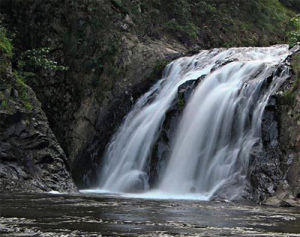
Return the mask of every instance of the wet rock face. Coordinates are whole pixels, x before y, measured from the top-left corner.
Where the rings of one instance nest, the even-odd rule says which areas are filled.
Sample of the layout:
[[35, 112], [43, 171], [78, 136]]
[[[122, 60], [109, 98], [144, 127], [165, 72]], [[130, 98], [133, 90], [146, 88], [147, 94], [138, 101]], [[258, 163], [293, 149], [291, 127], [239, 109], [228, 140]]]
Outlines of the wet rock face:
[[247, 198], [253, 200], [257, 202], [261, 202], [265, 200], [268, 196], [274, 195], [280, 182], [284, 181], [283, 180], [283, 175], [282, 171], [280, 167], [281, 157], [281, 153], [279, 143], [278, 128], [278, 100], [276, 96], [271, 96], [267, 105], [264, 112], [261, 129], [262, 140], [262, 144], [257, 144], [257, 146], [254, 146], [252, 150], [249, 171], [250, 190], [249, 191], [251, 195]]
[[176, 126], [179, 122], [180, 115], [180, 111], [179, 107], [178, 100], [174, 100], [173, 104], [166, 114], [165, 119], [161, 127], [158, 138], [153, 148], [152, 154], [151, 156], [149, 170], [148, 169], [149, 177], [149, 182], [150, 186], [155, 186], [160, 178], [160, 174], [164, 173], [163, 171], [166, 166], [171, 147], [171, 140], [175, 134], [175, 130]]
[[69, 171], [65, 155], [49, 127], [48, 121], [33, 91], [10, 73], [6, 75], [0, 75], [0, 137], [0, 191], [18, 191], [26, 192], [39, 191], [49, 191], [53, 190], [63, 192], [75, 190]]
[[[73, 122], [74, 133], [78, 135], [83, 139], [79, 139], [73, 144], [79, 144], [74, 147], [75, 152], [71, 153], [72, 167], [73, 176], [77, 186], [80, 188], [85, 188], [97, 185], [98, 181], [99, 170], [101, 166], [101, 159], [110, 140], [118, 127], [137, 99], [146, 92], [155, 82], [161, 78], [161, 74], [168, 61], [171, 61], [176, 58], [181, 56], [181, 54], [166, 50], [163, 45], [157, 45], [155, 44], [147, 45], [140, 43], [132, 50], [127, 48], [132, 42], [127, 42], [124, 51], [130, 54], [130, 57], [121, 56], [120, 60], [124, 60], [124, 66], [128, 69], [123, 79], [116, 82], [112, 91], [107, 93], [106, 100], [100, 103], [96, 100], [90, 103], [90, 107], [97, 110], [93, 117], [87, 114], [86, 119], [80, 126], [78, 121]], [[77, 115], [82, 111], [89, 110], [82, 106]], [[85, 126], [88, 120], [89, 127]], [[94, 99], [88, 99], [91, 101]]]
[[182, 84], [178, 89], [177, 97], [174, 100], [172, 105], [166, 114], [165, 119], [162, 125], [156, 142], [154, 146], [150, 161], [150, 169], [148, 170], [149, 176], [149, 180], [150, 186], [155, 186], [160, 178], [159, 174], [163, 174], [167, 163], [171, 148], [171, 143], [172, 139], [175, 135], [176, 129], [180, 120], [181, 115], [183, 110], [189, 99], [194, 90], [200, 82], [205, 76], [194, 80], [190, 80]]
[[299, 199], [300, 197], [300, 89], [299, 85], [300, 79], [300, 51], [299, 53], [294, 54], [291, 61], [291, 65], [293, 70], [293, 74], [291, 79], [285, 84], [282, 90], [284, 91], [280, 97], [279, 116], [280, 127], [279, 128], [279, 136], [280, 146], [282, 153], [282, 165], [286, 171], [285, 176], [289, 186], [289, 190], [291, 194], [295, 197]]
[[263, 147], [254, 147], [250, 166], [249, 175], [253, 199], [257, 202], [264, 202], [271, 205], [283, 206], [292, 205], [299, 205], [300, 189], [300, 124], [299, 120], [300, 116], [300, 96], [299, 83], [300, 61], [300, 52], [293, 54], [291, 61], [291, 65], [292, 73], [291, 78], [287, 79], [276, 94], [270, 98], [269, 102], [265, 110], [262, 123], [262, 135]]

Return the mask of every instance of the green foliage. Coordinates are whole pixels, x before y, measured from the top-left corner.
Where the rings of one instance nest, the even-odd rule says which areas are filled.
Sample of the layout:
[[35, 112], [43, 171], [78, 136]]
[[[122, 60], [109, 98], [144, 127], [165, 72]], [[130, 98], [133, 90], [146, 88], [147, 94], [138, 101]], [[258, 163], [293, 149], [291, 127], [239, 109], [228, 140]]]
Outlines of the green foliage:
[[6, 31], [0, 24], [0, 53], [7, 57], [11, 58], [13, 55], [13, 49], [12, 45], [10, 41], [7, 37], [6, 35]]
[[171, 33], [175, 34], [182, 38], [183, 37], [187, 38], [190, 40], [196, 40], [198, 35], [199, 29], [199, 28], [192, 23], [190, 22], [184, 25], [181, 25], [174, 19], [165, 24], [165, 29]]
[[45, 70], [56, 71], [64, 71], [68, 70], [68, 68], [64, 66], [59, 65], [56, 61], [49, 59], [49, 56], [50, 48], [45, 47], [43, 48], [39, 48], [25, 51], [21, 56], [21, 58], [18, 64], [19, 68], [21, 68], [22, 69], [25, 65], [28, 66], [36, 68], [41, 68]]
[[2, 109], [7, 109], [8, 107], [8, 101], [6, 100], [2, 100], [1, 105]]
[[297, 16], [292, 18], [291, 21], [290, 20], [292, 26], [294, 30], [288, 33], [288, 40], [291, 47], [293, 47], [298, 42], [300, 42], [300, 17], [299, 15]]
[[123, 0], [122, 4], [127, 7], [130, 16], [139, 30], [143, 30], [145, 34], [155, 38], [166, 33], [176, 38], [181, 42], [189, 46], [197, 44], [206, 48], [230, 46], [264, 46], [284, 42], [289, 20], [295, 13], [288, 9], [278, 0], [253, 0], [249, 1], [241, 0], [174, 0], [155, 0], [143, 1], [138, 7], [135, 1], [129, 1]]
[[69, 68], [58, 64], [56, 61], [49, 59], [49, 57], [50, 49], [45, 47], [46, 48], [40, 48], [24, 51], [17, 59], [16, 58], [17, 64], [18, 75], [23, 78], [26, 79], [30, 78], [35, 77], [36, 74], [33, 72], [37, 70], [37, 69], [41, 69], [49, 71], [67, 71], [68, 69]]
[[33, 108], [32, 104], [29, 102], [25, 101], [24, 106], [25, 110], [29, 112], [31, 112]]
[[9, 102], [7, 97], [4, 95], [4, 91], [2, 89], [0, 92], [0, 109], [4, 109], [4, 110], [8, 109], [8, 102]]

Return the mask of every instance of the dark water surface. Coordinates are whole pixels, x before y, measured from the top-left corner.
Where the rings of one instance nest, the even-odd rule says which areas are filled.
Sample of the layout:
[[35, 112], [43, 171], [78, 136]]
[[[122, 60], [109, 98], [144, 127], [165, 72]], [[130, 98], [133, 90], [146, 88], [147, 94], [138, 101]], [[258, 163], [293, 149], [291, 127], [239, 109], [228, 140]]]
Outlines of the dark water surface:
[[39, 194], [0, 194], [0, 236], [221, 236], [231, 235], [236, 236], [300, 236], [300, 208], [276, 208], [257, 206], [250, 206], [238, 204], [219, 202], [177, 201], [132, 199], [101, 195], [61, 195]]

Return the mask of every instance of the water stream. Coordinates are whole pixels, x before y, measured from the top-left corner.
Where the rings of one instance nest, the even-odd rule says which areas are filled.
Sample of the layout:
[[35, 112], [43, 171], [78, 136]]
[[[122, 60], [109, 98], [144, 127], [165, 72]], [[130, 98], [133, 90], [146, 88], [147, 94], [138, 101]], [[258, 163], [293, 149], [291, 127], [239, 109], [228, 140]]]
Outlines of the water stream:
[[183, 201], [132, 199], [118, 197], [110, 195], [69, 195], [29, 194], [0, 194], [0, 236], [7, 237], [30, 237], [34, 236], [43, 237], [55, 237], [59, 236], [70, 237], [77, 237], [88, 236], [92, 237], [111, 236], [162, 236], [166, 237], [173, 236], [300, 236], [300, 210], [296, 208], [276, 208], [219, 202]]
[[[286, 44], [263, 48], [239, 48], [204, 50], [195, 56], [179, 58], [168, 65], [164, 71], [163, 78], [159, 81], [144, 95], [140, 98], [127, 116], [118, 130], [111, 140], [105, 155], [100, 177], [100, 188], [91, 192], [110, 192], [127, 193], [140, 193], [133, 195], [148, 197], [175, 198], [208, 200], [219, 193], [227, 199], [235, 199], [241, 195], [246, 184], [249, 158], [252, 147], [261, 145], [261, 122], [264, 110], [270, 96], [275, 93], [278, 88], [289, 75], [288, 67], [284, 66], [283, 62], [290, 53]], [[149, 169], [151, 153], [158, 136], [168, 110], [177, 96], [179, 86], [187, 81], [202, 78], [186, 105], [176, 129], [176, 133], [171, 143], [171, 150], [166, 165], [159, 175], [158, 185], [152, 187], [149, 182]]]

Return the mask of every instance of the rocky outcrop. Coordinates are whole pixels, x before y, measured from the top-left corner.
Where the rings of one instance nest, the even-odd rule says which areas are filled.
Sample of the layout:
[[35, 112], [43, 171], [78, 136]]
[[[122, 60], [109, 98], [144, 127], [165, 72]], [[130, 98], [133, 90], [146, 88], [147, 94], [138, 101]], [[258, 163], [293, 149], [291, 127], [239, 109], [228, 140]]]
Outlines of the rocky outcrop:
[[53, 190], [62, 192], [75, 191], [75, 187], [70, 174], [70, 170], [65, 153], [63, 151], [50, 128], [45, 113], [41, 110], [41, 105], [32, 89], [26, 85], [21, 77], [16, 73], [12, 73], [9, 61], [0, 50], [0, 112], [0, 192], [9, 191], [17, 191], [22, 192], [53, 191]]
[[300, 205], [300, 86], [299, 82], [300, 80], [300, 46], [295, 46], [294, 51], [298, 51], [293, 55], [291, 60], [292, 76], [283, 86], [281, 90], [281, 94], [279, 98], [278, 113], [279, 128], [278, 133], [281, 155], [280, 167], [283, 172], [283, 175], [285, 182], [279, 186], [273, 198], [269, 199], [267, 203], [278, 205]]
[[264, 112], [262, 120], [261, 130], [262, 142], [253, 147], [251, 152], [248, 177], [249, 181], [248, 193], [244, 196], [247, 199], [253, 200], [258, 203], [262, 203], [269, 197], [274, 195], [279, 185], [282, 185], [285, 181], [283, 173], [285, 171], [281, 169], [282, 159], [281, 161], [282, 156], [280, 148], [278, 131], [279, 127], [278, 118], [278, 96], [274, 95], [270, 97], [270, 98]]
[[292, 192], [294, 196], [300, 198], [300, 51], [294, 55], [291, 63], [293, 71], [293, 76], [290, 82], [290, 87], [288, 91], [282, 96], [280, 108], [280, 144], [283, 154], [285, 160], [287, 165], [291, 165], [288, 170], [286, 178], [291, 188]]
[[[167, 62], [177, 57], [183, 49], [182, 48], [156, 42], [141, 43], [133, 36], [126, 35], [130, 38], [123, 38], [122, 51], [125, 53], [119, 56], [120, 63], [119, 67], [125, 70], [120, 78], [116, 79], [113, 87], [108, 91], [100, 93], [105, 93], [105, 99], [99, 102], [98, 91], [96, 91], [86, 98], [75, 115], [75, 120], [72, 127], [77, 140], [73, 140], [72, 146], [77, 148], [70, 154], [73, 161], [73, 173], [78, 185], [83, 186], [89, 186], [97, 183], [97, 178], [102, 155], [111, 137], [122, 121], [124, 116], [130, 111], [131, 107], [138, 98], [143, 94], [161, 77], [161, 73]], [[109, 75], [105, 72], [101, 75], [105, 78], [109, 78]], [[91, 111], [95, 113], [88, 113]]]
[[256, 202], [279, 206], [287, 206], [300, 205], [300, 196], [299, 192], [300, 184], [300, 164], [299, 160], [300, 156], [300, 143], [299, 104], [299, 78], [300, 60], [299, 47], [297, 46], [291, 50], [295, 52], [287, 62], [291, 64], [291, 77], [287, 79], [278, 91], [270, 99], [264, 113], [262, 124], [262, 133], [263, 147], [253, 148], [252, 162], [250, 166], [250, 181], [252, 189], [253, 198]]

